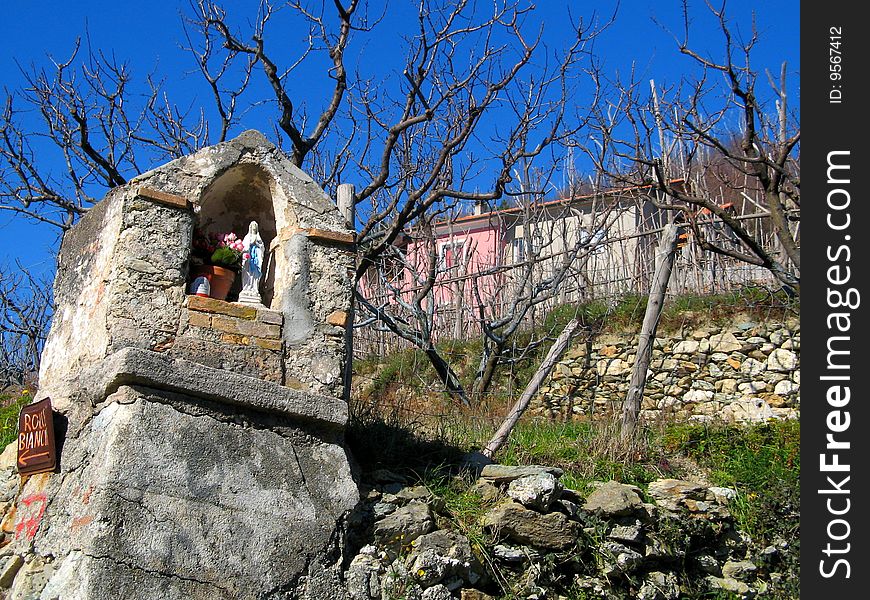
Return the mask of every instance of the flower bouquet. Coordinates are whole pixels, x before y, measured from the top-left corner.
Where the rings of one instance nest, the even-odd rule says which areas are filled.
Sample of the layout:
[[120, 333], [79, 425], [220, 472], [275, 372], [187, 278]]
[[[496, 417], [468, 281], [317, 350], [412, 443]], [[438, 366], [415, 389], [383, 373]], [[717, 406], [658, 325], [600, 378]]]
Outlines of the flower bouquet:
[[225, 300], [235, 279], [236, 273], [240, 270], [244, 256], [244, 248], [242, 240], [233, 232], [221, 233], [206, 233], [196, 228], [193, 238], [193, 254], [191, 271], [193, 284], [192, 290], [195, 294], [196, 282], [198, 278], [205, 278], [209, 283], [209, 295], [213, 298]]

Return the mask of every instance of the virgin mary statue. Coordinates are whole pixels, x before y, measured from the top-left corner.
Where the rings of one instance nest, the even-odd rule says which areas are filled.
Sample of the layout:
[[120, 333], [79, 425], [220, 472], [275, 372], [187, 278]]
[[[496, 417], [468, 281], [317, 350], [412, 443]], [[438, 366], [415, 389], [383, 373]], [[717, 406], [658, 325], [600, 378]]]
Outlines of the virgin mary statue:
[[243, 239], [244, 251], [242, 265], [242, 289], [239, 296], [239, 302], [250, 304], [261, 304], [261, 297], [259, 291], [260, 282], [262, 277], [265, 252], [265, 245], [259, 234], [257, 221], [251, 221], [248, 232]]

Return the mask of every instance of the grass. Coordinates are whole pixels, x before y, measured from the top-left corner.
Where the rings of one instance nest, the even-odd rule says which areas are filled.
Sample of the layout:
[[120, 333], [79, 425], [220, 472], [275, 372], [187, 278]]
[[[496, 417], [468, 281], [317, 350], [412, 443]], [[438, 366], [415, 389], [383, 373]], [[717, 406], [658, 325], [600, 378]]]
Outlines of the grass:
[[[521, 421], [495, 459], [502, 464], [541, 464], [563, 468], [562, 484], [583, 494], [588, 493], [591, 481], [615, 480], [645, 489], [648, 483], [660, 477], [689, 478], [701, 472], [710, 484], [735, 488], [739, 497], [729, 507], [738, 528], [748, 533], [761, 548], [785, 540], [790, 545], [780, 569], [785, 577], [771, 586], [765, 597], [785, 600], [797, 596], [799, 585], [799, 526], [800, 426], [798, 421], [778, 421], [746, 427], [678, 424], [663, 424], [644, 430], [638, 441], [625, 447], [610, 424], [598, 422]], [[468, 537], [476, 554], [484, 560], [491, 541], [480, 525], [481, 517], [492, 506], [473, 489], [474, 479], [459, 469], [464, 453], [481, 448], [498, 423], [498, 419], [467, 418], [458, 413], [447, 428], [435, 429], [406, 422], [398, 411], [390, 414], [387, 420], [372, 410], [360, 418], [360, 405], [353, 407], [348, 437], [351, 452], [366, 470], [387, 467], [427, 487], [444, 502], [444, 512], [453, 527]], [[691, 597], [726, 598], [728, 594]], [[583, 591], [570, 598], [584, 598]]]
[[32, 398], [28, 390], [24, 390], [19, 393], [12, 392], [0, 394], [0, 451], [16, 439], [17, 435], [19, 414], [22, 407], [32, 402]]
[[708, 470], [710, 479], [715, 484], [734, 488], [741, 494], [733, 511], [742, 529], [754, 537], [762, 537], [771, 542], [774, 535], [790, 539], [796, 532], [790, 518], [799, 514], [800, 440], [800, 426], [798, 421], [776, 421], [748, 428], [691, 426], [672, 426], [663, 441], [667, 451], [686, 455]]

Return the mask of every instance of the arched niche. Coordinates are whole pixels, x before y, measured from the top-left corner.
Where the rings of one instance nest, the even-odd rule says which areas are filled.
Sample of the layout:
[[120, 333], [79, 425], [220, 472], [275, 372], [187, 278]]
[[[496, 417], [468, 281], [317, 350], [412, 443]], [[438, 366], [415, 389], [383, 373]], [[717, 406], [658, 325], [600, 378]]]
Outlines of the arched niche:
[[[276, 188], [274, 180], [264, 168], [254, 164], [239, 164], [228, 169], [216, 178], [204, 191], [199, 202], [198, 227], [205, 232], [223, 233], [231, 231], [241, 238], [245, 237], [251, 220], [258, 221], [260, 235], [267, 247], [265, 274], [260, 290], [263, 305], [270, 307], [274, 296], [275, 276], [275, 254], [272, 250], [275, 245], [278, 228], [275, 215], [276, 200], [281, 201], [285, 195]], [[238, 276], [227, 300], [237, 299], [241, 280]]]

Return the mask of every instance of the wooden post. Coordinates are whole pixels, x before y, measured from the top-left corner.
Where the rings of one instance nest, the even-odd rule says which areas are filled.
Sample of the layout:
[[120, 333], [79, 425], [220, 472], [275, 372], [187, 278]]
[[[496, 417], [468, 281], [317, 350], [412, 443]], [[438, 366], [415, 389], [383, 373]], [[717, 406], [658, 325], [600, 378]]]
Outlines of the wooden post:
[[633, 436], [636, 428], [655, 336], [675, 258], [679, 227], [672, 222], [664, 227], [656, 253], [655, 261], [656, 265], [643, 323], [639, 338], [637, 351], [628, 392], [623, 405], [621, 431], [621, 437], [625, 439]]
[[[353, 327], [355, 319], [356, 286], [354, 281], [352, 289], [345, 334], [345, 360], [343, 376], [343, 397], [346, 402], [350, 401], [354, 354], [353, 333]], [[340, 184], [337, 189], [337, 205], [346, 222], [346, 226], [355, 232], [355, 189], [353, 184]], [[356, 260], [356, 247], [354, 243], [354, 267], [352, 276], [355, 276]]]
[[550, 349], [544, 360], [496, 433], [481, 452], [490, 460], [506, 441], [512, 430], [528, 406], [531, 399], [537, 392], [543, 382], [567, 348], [570, 338], [580, 324], [577, 319], [573, 319], [566, 326]]
[[340, 184], [337, 189], [337, 205], [339, 210], [344, 218], [348, 229], [355, 230], [355, 189], [353, 184]]

